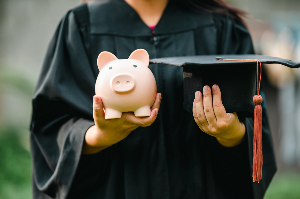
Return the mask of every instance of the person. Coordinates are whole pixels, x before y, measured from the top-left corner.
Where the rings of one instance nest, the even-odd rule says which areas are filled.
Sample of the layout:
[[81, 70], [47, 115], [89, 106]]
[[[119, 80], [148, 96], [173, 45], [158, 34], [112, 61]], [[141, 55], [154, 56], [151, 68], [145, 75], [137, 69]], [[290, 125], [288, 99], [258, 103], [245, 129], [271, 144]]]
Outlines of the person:
[[191, 0], [187, 1], [173, 0], [107, 0], [88, 2], [69, 11], [62, 19], [50, 43], [33, 99], [33, 112], [30, 130], [31, 148], [33, 163], [33, 198], [83, 198], [87, 199], [100, 198], [110, 199], [173, 198], [262, 198], [276, 170], [267, 118], [266, 107], [263, 102], [263, 147], [264, 158], [263, 177], [260, 183], [252, 183], [251, 171], [253, 124], [253, 118], [239, 118], [237, 113], [227, 113], [222, 104], [221, 93], [218, 85], [203, 87], [203, 93], [196, 91], [193, 114], [183, 109], [183, 73], [180, 67], [153, 64], [149, 66], [156, 79], [158, 92], [149, 117], [137, 118], [131, 113], [124, 113], [120, 119], [105, 120], [101, 97], [94, 95], [94, 87], [98, 72], [96, 59], [100, 52], [108, 51], [114, 54], [120, 59], [125, 59], [136, 49], [142, 48], [148, 51], [150, 58], [218, 54], [254, 54], [251, 38], [247, 29], [239, 16], [244, 13], [220, 0]]

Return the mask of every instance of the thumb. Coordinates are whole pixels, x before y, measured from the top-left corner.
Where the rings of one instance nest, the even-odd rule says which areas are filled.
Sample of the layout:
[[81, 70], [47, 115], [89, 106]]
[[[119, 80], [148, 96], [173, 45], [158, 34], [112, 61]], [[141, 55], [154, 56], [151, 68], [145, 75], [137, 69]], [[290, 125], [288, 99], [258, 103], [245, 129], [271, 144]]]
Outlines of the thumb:
[[101, 97], [95, 95], [93, 98], [93, 115], [95, 122], [104, 118], [103, 105], [103, 103]]
[[234, 113], [227, 113], [228, 119], [228, 121], [232, 123], [235, 122], [240, 122], [240, 121], [236, 112], [232, 112]]

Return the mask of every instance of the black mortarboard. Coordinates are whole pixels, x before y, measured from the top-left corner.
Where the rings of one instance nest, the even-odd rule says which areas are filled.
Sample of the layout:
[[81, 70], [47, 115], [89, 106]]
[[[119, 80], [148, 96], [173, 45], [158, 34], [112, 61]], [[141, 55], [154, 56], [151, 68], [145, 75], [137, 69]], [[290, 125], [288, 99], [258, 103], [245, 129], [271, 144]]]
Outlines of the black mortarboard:
[[262, 154], [262, 109], [261, 104], [263, 99], [259, 94], [261, 78], [261, 63], [274, 64], [281, 64], [293, 68], [300, 68], [300, 63], [296, 63], [290, 60], [273, 57], [258, 55], [207, 55], [203, 56], [198, 56], [176, 57], [152, 59], [149, 63], [154, 63], [171, 65], [183, 67], [184, 106], [185, 109], [191, 112], [195, 94], [196, 91], [202, 91], [203, 86], [207, 85], [211, 87], [214, 83], [219, 86], [222, 93], [222, 102], [227, 112], [236, 112], [245, 116], [254, 114], [254, 127], [253, 150], [253, 182], [261, 180], [263, 159]]
[[[202, 93], [203, 86], [208, 85], [211, 87], [214, 83], [219, 86], [222, 93], [222, 102], [227, 112], [237, 112], [249, 115], [253, 115], [254, 105], [252, 97], [255, 95], [256, 87], [256, 72], [257, 72], [255, 59], [259, 60], [261, 63], [274, 64], [281, 64], [292, 68], [296, 68], [300, 67], [300, 63], [295, 63], [290, 60], [260, 55], [202, 55], [200, 56], [172, 57], [166, 58], [159, 58], [150, 60], [150, 63], [154, 63], [178, 66], [183, 68], [184, 99], [184, 107], [187, 111], [192, 112], [192, 107], [195, 94], [195, 91], [201, 91]], [[231, 61], [221, 61], [223, 60], [233, 60]]]

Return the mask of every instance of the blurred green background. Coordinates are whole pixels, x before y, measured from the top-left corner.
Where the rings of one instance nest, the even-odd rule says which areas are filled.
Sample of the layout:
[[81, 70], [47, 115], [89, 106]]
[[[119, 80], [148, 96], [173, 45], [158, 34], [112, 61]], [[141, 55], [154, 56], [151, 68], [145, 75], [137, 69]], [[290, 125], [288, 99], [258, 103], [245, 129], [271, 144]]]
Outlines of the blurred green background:
[[[61, 17], [71, 8], [79, 4], [79, 0], [0, 0], [0, 119], [0, 199], [28, 199], [32, 198], [31, 189], [31, 165], [29, 139], [29, 123], [31, 115], [31, 99], [33, 95], [34, 89], [47, 47], [51, 37]], [[278, 0], [229, 0], [230, 3], [249, 12], [251, 17], [261, 20], [262, 22], [251, 21], [247, 20], [255, 44], [256, 52], [262, 53], [264, 40], [261, 39], [264, 31], [268, 30], [272, 30], [276, 35], [283, 23], [288, 27], [292, 27], [296, 30], [300, 30], [300, 26], [297, 22], [300, 17], [298, 9], [300, 6], [300, 0], [288, 0], [284, 1]], [[270, 84], [269, 86], [265, 86], [269, 95], [269, 107], [270, 122], [278, 165], [278, 171], [273, 180], [269, 188], [265, 197], [267, 199], [300, 199], [300, 159], [294, 161], [290, 163], [285, 162], [281, 150], [282, 145], [281, 142], [282, 132], [279, 127], [280, 121], [278, 117], [278, 112], [277, 93], [280, 88]], [[298, 134], [300, 138], [300, 132]]]

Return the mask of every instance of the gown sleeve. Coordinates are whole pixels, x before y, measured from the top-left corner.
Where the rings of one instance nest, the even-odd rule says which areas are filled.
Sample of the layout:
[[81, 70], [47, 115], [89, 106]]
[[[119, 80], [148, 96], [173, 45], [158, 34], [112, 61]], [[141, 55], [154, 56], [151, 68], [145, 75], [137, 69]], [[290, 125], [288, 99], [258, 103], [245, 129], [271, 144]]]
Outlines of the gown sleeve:
[[[251, 193], [248, 198], [262, 198], [276, 171], [276, 166], [268, 119], [266, 100], [263, 91], [260, 92], [264, 100], [262, 104], [263, 114], [262, 124], [263, 130], [263, 175], [260, 183], [252, 183], [253, 142], [254, 118], [252, 117], [244, 117], [239, 119], [244, 122], [246, 129], [246, 140], [241, 144], [232, 148], [228, 148], [222, 147], [214, 138], [214, 144], [211, 150], [215, 157], [213, 166], [219, 175], [217, 177], [221, 183], [221, 186], [224, 192], [231, 192], [231, 195], [240, 198], [241, 196], [245, 197], [245, 192]], [[218, 54], [254, 54], [253, 46], [250, 34], [244, 24], [240, 21], [235, 20], [227, 16], [216, 15], [215, 18], [216, 27], [217, 27]]]
[[94, 88], [96, 76], [89, 62], [75, 18], [73, 12], [69, 12], [62, 19], [50, 43], [40, 75], [32, 102], [33, 110], [30, 131], [31, 150], [33, 166], [33, 194], [34, 198], [66, 198], [75, 174], [81, 155], [85, 132], [88, 128], [94, 124], [92, 114], [92, 98], [94, 94]]

